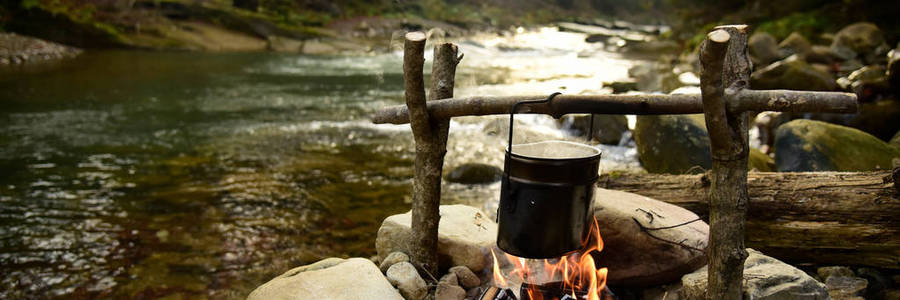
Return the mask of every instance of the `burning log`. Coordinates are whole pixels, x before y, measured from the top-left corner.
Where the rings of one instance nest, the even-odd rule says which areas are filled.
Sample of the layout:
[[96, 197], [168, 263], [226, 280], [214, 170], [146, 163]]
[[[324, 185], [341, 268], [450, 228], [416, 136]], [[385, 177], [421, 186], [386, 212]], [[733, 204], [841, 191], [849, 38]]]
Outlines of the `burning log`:
[[[874, 172], [835, 172], [789, 173], [750, 172], [748, 176], [749, 205], [748, 210], [746, 242], [748, 246], [785, 261], [796, 263], [809, 262], [823, 264], [862, 265], [883, 268], [900, 269], [900, 222], [896, 218], [900, 213], [900, 197], [895, 189], [891, 171]], [[707, 174], [690, 175], [630, 174], [603, 175], [597, 183], [600, 187], [634, 193], [681, 206], [701, 216], [709, 216], [709, 207], [704, 198], [711, 184]]]
[[[589, 291], [585, 290], [567, 290], [566, 285], [562, 282], [552, 282], [541, 285], [537, 285], [528, 283], [523, 283], [520, 289], [521, 300], [575, 300], [590, 299]], [[613, 300], [615, 298], [611, 291], [606, 286], [600, 292], [597, 300]]]

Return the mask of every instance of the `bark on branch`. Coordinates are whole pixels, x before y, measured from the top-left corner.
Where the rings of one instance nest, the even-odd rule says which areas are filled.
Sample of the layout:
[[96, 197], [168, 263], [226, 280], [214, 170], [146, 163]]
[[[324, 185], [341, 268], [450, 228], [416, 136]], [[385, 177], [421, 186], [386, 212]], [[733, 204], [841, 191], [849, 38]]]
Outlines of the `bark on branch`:
[[[438, 231], [440, 219], [439, 209], [441, 194], [441, 176], [449, 129], [449, 118], [429, 116], [426, 106], [422, 74], [425, 37], [420, 31], [406, 34], [406, 45], [404, 57], [404, 73], [406, 77], [407, 105], [412, 116], [411, 125], [416, 143], [416, 152], [412, 198], [411, 242], [409, 252], [414, 263], [431, 278], [438, 275]], [[435, 46], [431, 85], [430, 100], [449, 98], [453, 96], [456, 67], [463, 56], [457, 56], [458, 50], [454, 44], [440, 44]]]
[[738, 92], [747, 86], [749, 81], [750, 65], [747, 53], [747, 37], [746, 26], [721, 26], [707, 36], [700, 50], [702, 99], [707, 129], [709, 133], [712, 161], [711, 187], [707, 199], [710, 204], [709, 269], [707, 299], [740, 299], [742, 294], [743, 263], [748, 254], [744, 248], [745, 218], [748, 200], [747, 191], [747, 166], [749, 149], [747, 131], [748, 116], [746, 112], [731, 112], [726, 109], [725, 90], [730, 89]]
[[[892, 178], [892, 173], [900, 171], [899, 167], [893, 171], [860, 172], [771, 173], [767, 172], [749, 172], [748, 178], [749, 209], [747, 213], [746, 238], [747, 246], [782, 260], [793, 263], [814, 263], [818, 264], [868, 266], [882, 268], [900, 269], [900, 221], [896, 218], [900, 213], [900, 193], [896, 192], [896, 179]], [[685, 175], [643, 174], [628, 174], [602, 175], [597, 185], [604, 188], [631, 192], [683, 207], [703, 217], [709, 215], [709, 205], [704, 199], [710, 188], [710, 174]]]
[[[682, 94], [672, 95], [648, 94], [646, 95], [562, 95], [555, 97], [551, 104], [536, 104], [525, 107], [520, 113], [545, 114], [557, 117], [571, 113], [620, 114], [652, 115], [657, 114], [694, 114], [704, 112], [700, 94]], [[826, 92], [805, 92], [776, 90], [768, 91], [759, 91], [743, 90], [736, 96], [726, 96], [728, 103], [727, 108], [730, 112], [751, 111], [769, 111], [851, 113], [856, 111], [856, 98], [854, 94]], [[429, 101], [427, 107], [430, 116], [437, 118], [448, 118], [464, 116], [477, 116], [503, 114], [508, 114], [510, 107], [518, 101], [546, 99], [547, 95], [523, 95], [521, 96], [478, 96]], [[377, 124], [405, 124], [409, 122], [409, 112], [405, 105], [386, 107], [378, 111], [372, 116], [372, 121]], [[818, 101], [826, 101], [828, 104], [817, 104]]]

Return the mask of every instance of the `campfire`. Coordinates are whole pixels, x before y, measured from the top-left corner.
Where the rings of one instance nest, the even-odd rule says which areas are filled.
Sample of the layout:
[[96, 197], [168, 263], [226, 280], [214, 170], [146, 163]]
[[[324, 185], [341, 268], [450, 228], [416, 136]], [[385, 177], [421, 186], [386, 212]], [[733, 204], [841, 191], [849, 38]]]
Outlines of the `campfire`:
[[[527, 300], [590, 300], [613, 299], [613, 295], [606, 287], [607, 267], [597, 268], [591, 253], [603, 251], [603, 242], [595, 219], [582, 249], [559, 258], [547, 259], [527, 259], [500, 252], [498, 260], [498, 254], [491, 250], [493, 258], [493, 287], [485, 292], [480, 299], [485, 300], [517, 299], [514, 292], [519, 285], [518, 299]], [[505, 274], [501, 269], [510, 269]]]

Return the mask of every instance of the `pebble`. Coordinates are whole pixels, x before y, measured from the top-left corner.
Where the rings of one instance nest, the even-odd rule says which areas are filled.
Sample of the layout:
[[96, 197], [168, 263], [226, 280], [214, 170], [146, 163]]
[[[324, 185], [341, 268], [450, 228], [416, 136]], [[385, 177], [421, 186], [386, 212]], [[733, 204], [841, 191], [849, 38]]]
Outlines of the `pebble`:
[[460, 285], [465, 288], [468, 289], [479, 286], [481, 282], [477, 275], [476, 275], [468, 268], [464, 266], [456, 266], [449, 269], [449, 272], [456, 275], [457, 278]]
[[407, 300], [420, 300], [424, 299], [427, 293], [427, 287], [426, 282], [422, 279], [413, 265], [408, 262], [401, 262], [391, 266], [386, 273], [387, 280], [398, 289], [403, 297]]
[[383, 273], [387, 272], [388, 269], [395, 264], [402, 262], [409, 262], [410, 260], [407, 254], [400, 252], [392, 252], [380, 263], [379, 267], [382, 272]]

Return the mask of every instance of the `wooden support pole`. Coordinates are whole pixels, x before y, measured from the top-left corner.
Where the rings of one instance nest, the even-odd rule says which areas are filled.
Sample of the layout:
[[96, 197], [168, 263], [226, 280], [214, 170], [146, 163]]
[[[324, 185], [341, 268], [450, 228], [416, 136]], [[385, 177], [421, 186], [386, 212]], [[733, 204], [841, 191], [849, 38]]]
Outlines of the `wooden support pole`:
[[[423, 75], [425, 35], [420, 32], [412, 32], [405, 35], [404, 62], [404, 72], [407, 104], [416, 147], [416, 153], [412, 196], [411, 227], [411, 239], [409, 254], [414, 264], [422, 271], [427, 274], [426, 278], [435, 280], [438, 273], [438, 258], [437, 253], [440, 216], [439, 209], [441, 193], [441, 178], [449, 127], [449, 118], [437, 118], [429, 115], [426, 106]], [[449, 98], [453, 96], [456, 67], [463, 56], [457, 56], [458, 48], [452, 44], [440, 44], [435, 46], [431, 85], [430, 100]]]
[[700, 49], [701, 71], [701, 86], [705, 118], [710, 139], [712, 162], [711, 185], [708, 196], [710, 208], [710, 241], [708, 251], [709, 261], [708, 290], [707, 299], [740, 299], [742, 294], [743, 263], [748, 254], [744, 248], [745, 218], [749, 198], [747, 192], [747, 168], [749, 151], [747, 126], [748, 117], [746, 112], [731, 112], [726, 109], [726, 88], [729, 94], [735, 94], [749, 85], [750, 63], [747, 54], [747, 25], [721, 26], [709, 34]]

